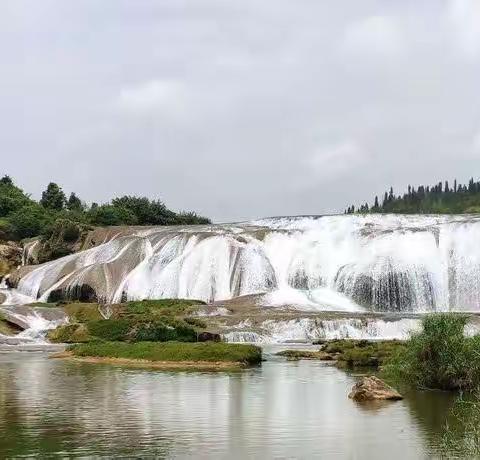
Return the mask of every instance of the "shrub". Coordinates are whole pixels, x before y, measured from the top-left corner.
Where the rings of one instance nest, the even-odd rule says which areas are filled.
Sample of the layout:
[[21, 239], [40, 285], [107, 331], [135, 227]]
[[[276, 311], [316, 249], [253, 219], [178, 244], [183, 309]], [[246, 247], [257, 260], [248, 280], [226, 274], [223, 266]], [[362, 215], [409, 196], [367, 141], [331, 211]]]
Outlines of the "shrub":
[[12, 227], [13, 232], [16, 238], [20, 239], [32, 237], [38, 235], [51, 223], [52, 219], [51, 215], [41, 206], [35, 203], [24, 206], [10, 215], [8, 219]]
[[10, 216], [9, 215], [28, 205], [34, 202], [19, 188], [14, 185], [12, 180], [8, 176], [4, 176], [0, 181], [0, 217]]
[[429, 388], [447, 390], [470, 389], [480, 384], [480, 336], [469, 338], [464, 336], [464, 328], [467, 322], [468, 316], [446, 313], [428, 315], [422, 320], [423, 328], [422, 332], [414, 333], [404, 347], [388, 361], [384, 371], [386, 376], [421, 389]]

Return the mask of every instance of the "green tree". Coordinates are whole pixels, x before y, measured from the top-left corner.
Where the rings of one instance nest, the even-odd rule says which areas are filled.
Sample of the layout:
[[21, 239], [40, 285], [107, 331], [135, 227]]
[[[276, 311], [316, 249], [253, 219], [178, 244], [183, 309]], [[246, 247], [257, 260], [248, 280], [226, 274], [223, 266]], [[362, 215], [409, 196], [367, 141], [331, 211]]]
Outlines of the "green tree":
[[21, 189], [15, 186], [12, 180], [9, 176], [5, 176], [0, 179], [0, 217], [6, 217], [11, 213], [16, 211], [24, 206], [33, 202]]
[[13, 181], [11, 177], [7, 175], [4, 175], [0, 180], [0, 184], [3, 185], [12, 186], [14, 185]]
[[31, 203], [21, 208], [10, 215], [8, 219], [12, 227], [12, 231], [16, 238], [21, 239], [36, 236], [42, 233], [45, 228], [52, 222], [52, 217], [43, 207], [36, 203]]
[[81, 201], [74, 192], [72, 192], [69, 197], [68, 201], [67, 202], [67, 209], [71, 211], [82, 211], [83, 209], [83, 205]]
[[51, 182], [48, 185], [46, 190], [42, 193], [42, 197], [40, 203], [44, 208], [59, 211], [63, 209], [65, 205], [66, 201], [66, 197], [62, 189], [55, 183]]
[[136, 217], [139, 225], [167, 225], [174, 222], [176, 214], [170, 210], [159, 200], [153, 200], [151, 201], [145, 197], [124, 196], [112, 200], [112, 205], [118, 207], [129, 209]]
[[131, 210], [124, 207], [109, 205], [102, 205], [91, 209], [90, 212], [90, 220], [92, 224], [103, 226], [126, 225], [135, 225], [139, 223], [135, 215]]

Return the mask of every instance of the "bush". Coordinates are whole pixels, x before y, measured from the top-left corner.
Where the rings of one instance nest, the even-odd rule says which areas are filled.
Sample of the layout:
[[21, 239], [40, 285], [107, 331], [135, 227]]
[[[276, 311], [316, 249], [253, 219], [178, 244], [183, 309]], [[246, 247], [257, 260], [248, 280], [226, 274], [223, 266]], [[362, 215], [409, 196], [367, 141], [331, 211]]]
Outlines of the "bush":
[[84, 357], [97, 357], [120, 358], [136, 360], [180, 362], [184, 361], [225, 362], [233, 362], [252, 365], [261, 363], [262, 358], [262, 349], [254, 345], [215, 343], [211, 342], [201, 343], [164, 343], [142, 342], [131, 344], [119, 342], [111, 342], [103, 343], [95, 342], [91, 343], [74, 345], [69, 348], [73, 355]]
[[32, 237], [41, 234], [44, 230], [52, 221], [52, 216], [41, 206], [35, 203], [33, 203], [25, 206], [10, 215], [8, 219], [11, 225], [14, 234], [16, 238], [20, 239]]
[[90, 220], [92, 224], [103, 226], [130, 225], [136, 225], [138, 222], [134, 213], [130, 210], [124, 207], [109, 205], [101, 205], [103, 206], [92, 207], [89, 212], [90, 216]]
[[30, 204], [34, 203], [20, 188], [16, 187], [8, 176], [4, 176], [0, 181], [0, 217], [6, 217], [13, 213]]
[[384, 371], [386, 376], [421, 389], [436, 389], [447, 390], [472, 389], [480, 384], [480, 336], [468, 338], [463, 335], [468, 316], [446, 313], [428, 315], [422, 320], [423, 328], [422, 332], [413, 334], [402, 349], [388, 361]]

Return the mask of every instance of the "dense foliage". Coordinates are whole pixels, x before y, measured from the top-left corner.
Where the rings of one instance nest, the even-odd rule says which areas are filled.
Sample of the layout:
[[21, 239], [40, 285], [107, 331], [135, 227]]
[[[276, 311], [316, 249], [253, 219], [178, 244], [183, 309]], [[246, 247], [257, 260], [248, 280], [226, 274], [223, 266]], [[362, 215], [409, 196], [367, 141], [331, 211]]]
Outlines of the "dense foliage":
[[70, 229], [80, 225], [108, 226], [119, 225], [172, 225], [207, 224], [211, 221], [207, 218], [201, 217], [192, 212], [185, 212], [177, 213], [169, 209], [160, 200], [151, 200], [145, 197], [124, 196], [119, 198], [114, 198], [110, 203], [99, 205], [94, 203], [90, 206], [85, 205], [75, 193], [71, 193], [68, 199], [60, 186], [52, 182], [48, 185], [39, 202], [34, 200], [16, 185], [9, 176], [4, 176], [0, 181], [0, 239], [21, 239], [41, 235], [51, 237], [54, 228], [59, 228], [57, 221], [70, 222]]
[[409, 185], [407, 192], [402, 195], [396, 195], [391, 187], [389, 191], [385, 193], [381, 204], [377, 195], [372, 205], [366, 203], [357, 208], [353, 205], [348, 208], [345, 213], [350, 214], [355, 212], [366, 213], [443, 213], [447, 214], [452, 213], [480, 213], [480, 181], [475, 182], [472, 177], [467, 185], [457, 184], [456, 179], [451, 187], [448, 181], [444, 183], [440, 182], [433, 186], [426, 186], [422, 185], [416, 188]]
[[480, 336], [466, 337], [464, 331], [468, 316], [448, 313], [437, 313], [425, 316], [422, 322], [423, 328], [421, 332], [412, 334], [411, 338], [406, 342], [405, 347], [399, 349], [398, 353], [387, 362], [384, 371], [386, 376], [419, 389], [465, 390], [477, 388], [480, 384]]

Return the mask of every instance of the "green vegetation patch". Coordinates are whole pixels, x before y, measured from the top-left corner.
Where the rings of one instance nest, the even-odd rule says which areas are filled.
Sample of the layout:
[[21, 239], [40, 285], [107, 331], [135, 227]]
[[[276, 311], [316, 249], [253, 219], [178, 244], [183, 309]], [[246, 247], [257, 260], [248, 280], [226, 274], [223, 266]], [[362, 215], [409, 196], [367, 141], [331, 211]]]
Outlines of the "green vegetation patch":
[[347, 367], [351, 368], [356, 367], [379, 367], [383, 365], [387, 359], [403, 347], [403, 343], [395, 340], [383, 341], [351, 340], [335, 340], [327, 343], [324, 347], [323, 351], [330, 354], [337, 354], [336, 360], [339, 366]]
[[122, 342], [95, 342], [91, 343], [73, 345], [69, 349], [74, 356], [85, 357], [121, 358], [131, 360], [163, 361], [180, 362], [192, 361], [205, 362], [229, 362], [250, 365], [259, 364], [263, 358], [261, 348], [253, 345], [217, 343], [177, 343], [173, 342], [165, 343], [141, 342], [129, 344]]
[[320, 360], [330, 361], [334, 359], [332, 355], [329, 354], [322, 351], [293, 350], [284, 350], [277, 353], [277, 356], [281, 356], [286, 358], [290, 360], [299, 360], [303, 359]]
[[73, 321], [82, 323], [85, 322], [104, 319], [99, 310], [99, 305], [95, 303], [72, 303], [63, 305], [63, 309], [70, 319], [73, 323]]
[[159, 299], [157, 300], [147, 300], [126, 302], [121, 314], [134, 315], [166, 316], [188, 315], [193, 313], [196, 309], [195, 307], [199, 305], [205, 305], [205, 302], [197, 300], [183, 299]]
[[446, 313], [442, 314], [438, 313], [425, 316], [422, 322], [424, 328], [421, 332], [413, 334], [403, 347], [387, 362], [384, 370], [385, 376], [392, 379], [420, 389], [463, 390], [474, 389], [480, 385], [480, 336], [465, 337], [464, 330], [468, 317], [464, 315]]
[[[84, 343], [89, 338], [93, 340], [137, 342], [149, 341], [164, 342], [169, 341], [196, 342], [199, 333], [205, 331], [207, 325], [204, 320], [191, 316], [186, 316], [194, 313], [197, 305], [204, 303], [200, 301], [176, 299], [161, 299], [130, 302], [106, 306], [93, 303], [74, 303], [62, 305], [71, 322], [68, 327], [60, 326], [57, 333], [51, 332], [48, 337], [54, 342], [61, 343], [76, 343], [76, 336], [81, 338]], [[110, 311], [111, 317], [105, 320], [100, 311], [102, 308]], [[78, 325], [83, 325], [82, 333], [78, 334]]]
[[335, 361], [339, 367], [353, 368], [360, 367], [372, 367], [377, 368], [382, 366], [388, 358], [395, 354], [395, 353], [404, 346], [402, 342], [393, 340], [387, 341], [375, 341], [343, 339], [341, 339], [324, 342], [317, 351], [305, 350], [285, 350], [276, 354], [292, 360], [305, 359], [314, 359], [326, 361]]
[[196, 330], [181, 320], [166, 318], [161, 321], [146, 321], [124, 318], [120, 319], [116, 319], [93, 321], [87, 323], [88, 330], [91, 335], [100, 339], [110, 341], [127, 341], [131, 342], [148, 341], [157, 341], [161, 342], [170, 341], [195, 342], [198, 339]]
[[87, 328], [84, 324], [77, 324], [72, 324], [62, 325], [53, 330], [49, 331], [47, 334], [47, 338], [51, 341], [55, 343], [84, 343], [93, 340]]

